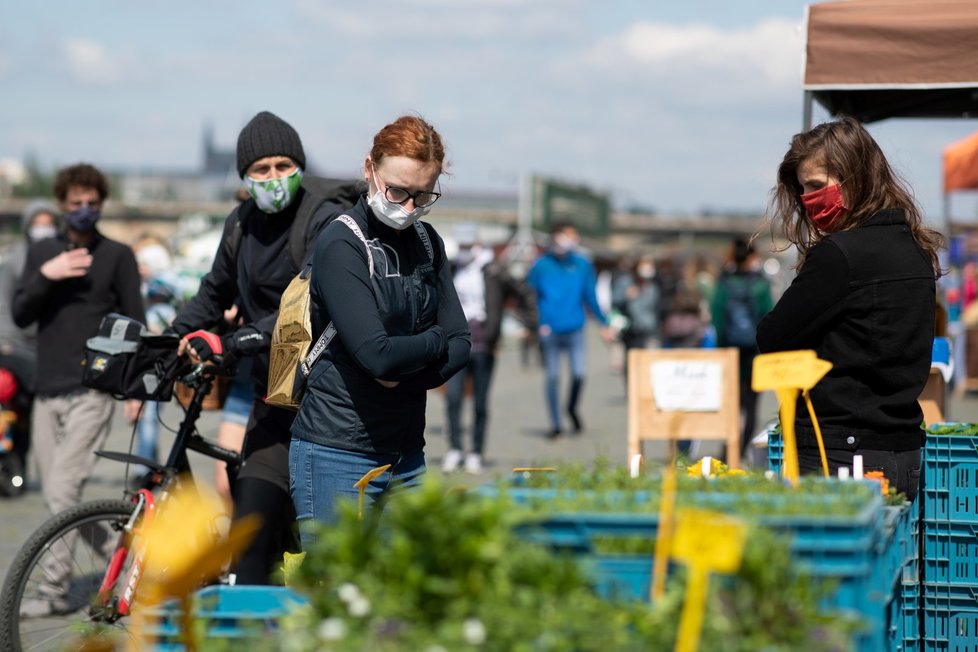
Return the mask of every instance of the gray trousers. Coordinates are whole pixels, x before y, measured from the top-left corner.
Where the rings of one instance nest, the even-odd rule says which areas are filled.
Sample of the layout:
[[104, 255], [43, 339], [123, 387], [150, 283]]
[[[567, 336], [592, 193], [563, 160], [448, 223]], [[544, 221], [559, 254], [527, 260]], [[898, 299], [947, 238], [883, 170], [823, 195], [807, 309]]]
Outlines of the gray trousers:
[[84, 390], [70, 394], [35, 398], [32, 421], [32, 453], [37, 462], [40, 475], [42, 495], [51, 513], [58, 513], [80, 502], [84, 486], [92, 474], [97, 458], [93, 453], [102, 447], [108, 436], [115, 402], [110, 395], [94, 390]]
[[[97, 458], [93, 453], [102, 447], [108, 436], [115, 400], [107, 394], [93, 390], [85, 390], [75, 393], [50, 397], [36, 397], [33, 408], [32, 429], [32, 453], [37, 462], [40, 474], [42, 495], [50, 512], [56, 514], [81, 502], [82, 490], [93, 472]], [[67, 598], [71, 583], [79, 531], [69, 533], [51, 546], [50, 554], [41, 559], [38, 591], [49, 598]], [[107, 555], [107, 533], [91, 531], [82, 532], [86, 546], [93, 550], [87, 554]]]

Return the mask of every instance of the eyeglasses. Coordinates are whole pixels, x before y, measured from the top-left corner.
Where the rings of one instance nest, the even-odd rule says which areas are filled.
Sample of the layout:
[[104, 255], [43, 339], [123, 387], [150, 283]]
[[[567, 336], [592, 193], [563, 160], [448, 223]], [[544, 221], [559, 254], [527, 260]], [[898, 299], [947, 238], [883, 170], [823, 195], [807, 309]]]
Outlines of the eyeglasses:
[[[421, 191], [412, 193], [405, 189], [392, 186], [388, 186], [385, 182], [385, 195], [388, 200], [397, 204], [402, 205], [409, 199], [413, 199], [414, 205], [422, 208], [430, 206], [434, 203], [441, 197], [441, 193], [429, 191]], [[374, 174], [382, 182], [374, 169]]]

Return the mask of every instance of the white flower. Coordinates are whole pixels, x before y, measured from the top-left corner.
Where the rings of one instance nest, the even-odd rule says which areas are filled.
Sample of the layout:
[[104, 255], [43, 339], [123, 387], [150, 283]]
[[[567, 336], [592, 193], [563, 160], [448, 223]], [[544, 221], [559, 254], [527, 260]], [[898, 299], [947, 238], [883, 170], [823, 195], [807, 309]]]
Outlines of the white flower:
[[335, 617], [331, 617], [321, 621], [318, 630], [319, 637], [325, 641], [338, 641], [343, 639], [346, 634], [346, 626], [343, 620]]
[[348, 604], [348, 610], [351, 615], [355, 617], [363, 617], [370, 613], [371, 607], [369, 599], [359, 594], [355, 599], [351, 600]]
[[338, 587], [337, 592], [340, 599], [345, 603], [349, 603], [361, 597], [361, 593], [358, 587], [351, 583], [344, 583]]
[[468, 644], [475, 645], [480, 645], [485, 642], [487, 633], [484, 624], [477, 618], [469, 618], [464, 621], [463, 626], [463, 638]]

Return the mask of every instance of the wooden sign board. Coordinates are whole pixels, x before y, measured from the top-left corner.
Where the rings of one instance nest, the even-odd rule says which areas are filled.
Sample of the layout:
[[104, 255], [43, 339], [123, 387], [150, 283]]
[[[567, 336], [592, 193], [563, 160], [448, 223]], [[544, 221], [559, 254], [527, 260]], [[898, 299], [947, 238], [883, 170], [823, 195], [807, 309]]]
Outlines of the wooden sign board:
[[732, 467], [740, 467], [740, 427], [738, 350], [734, 348], [717, 349], [631, 349], [628, 360], [628, 458], [640, 453], [642, 441], [680, 439], [721, 440], [727, 443], [727, 464]]

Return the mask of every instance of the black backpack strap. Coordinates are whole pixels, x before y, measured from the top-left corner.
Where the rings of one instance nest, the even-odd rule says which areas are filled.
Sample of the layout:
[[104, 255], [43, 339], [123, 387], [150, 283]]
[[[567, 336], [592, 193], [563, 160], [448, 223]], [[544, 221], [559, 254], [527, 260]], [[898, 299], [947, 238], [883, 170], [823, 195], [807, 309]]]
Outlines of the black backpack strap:
[[429, 258], [429, 262], [434, 266], [434, 253], [433, 246], [426, 228], [424, 226], [420, 221], [416, 221], [414, 224], [415, 229], [424, 246]]
[[237, 287], [237, 257], [243, 235], [241, 208], [240, 202], [233, 209], [228, 219], [232, 222], [226, 243], [226, 247], [232, 262], [230, 271], [234, 287]]
[[339, 210], [345, 210], [353, 206], [365, 190], [365, 185], [363, 181], [324, 178], [312, 175], [305, 175], [302, 182], [304, 193], [289, 236], [289, 253], [297, 269], [302, 269], [310, 254], [318, 233], [309, 234], [313, 219], [319, 209], [327, 202], [334, 203]]
[[307, 232], [312, 218], [318, 208], [326, 201], [326, 197], [315, 195], [307, 190], [303, 196], [289, 234], [288, 244], [290, 257], [298, 270], [302, 270], [307, 258], [307, 250], [311, 248], [308, 242]]

